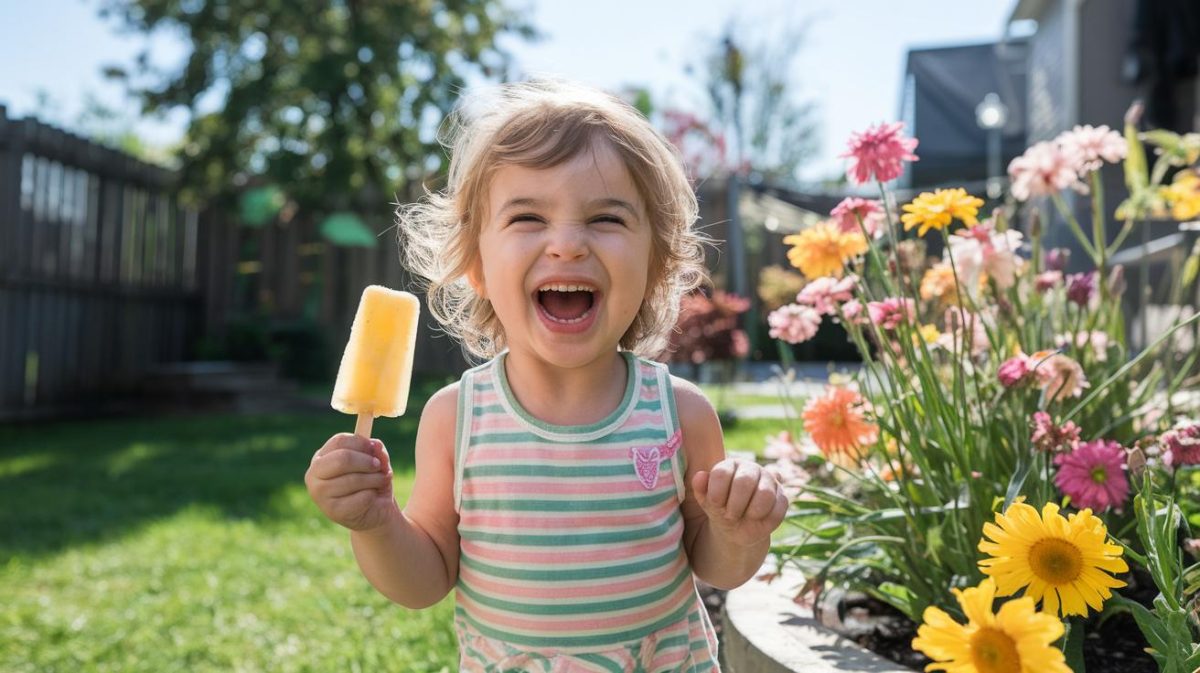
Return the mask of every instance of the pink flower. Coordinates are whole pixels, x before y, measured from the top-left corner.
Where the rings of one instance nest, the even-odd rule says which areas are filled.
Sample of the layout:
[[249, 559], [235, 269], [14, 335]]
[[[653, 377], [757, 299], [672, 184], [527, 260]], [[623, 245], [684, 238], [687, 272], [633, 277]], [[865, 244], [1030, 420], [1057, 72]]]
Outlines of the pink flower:
[[990, 223], [984, 223], [956, 232], [949, 240], [951, 252], [958, 267], [958, 271], [967, 289], [978, 287], [980, 272], [985, 273], [992, 278], [999, 288], [1006, 289], [1015, 284], [1015, 273], [1022, 260], [1016, 254], [1023, 241], [1023, 233], [1011, 229], [1000, 232], [995, 231]]
[[769, 336], [793, 344], [801, 343], [810, 339], [816, 334], [821, 322], [821, 316], [813, 307], [790, 304], [777, 309], [769, 314], [768, 323], [770, 327]]
[[805, 457], [800, 448], [794, 440], [789, 431], [784, 430], [775, 435], [770, 435], [766, 437], [766, 445], [763, 451], [763, 457], [770, 459], [782, 459], [792, 461], [800, 460]]
[[1042, 272], [1036, 276], [1035, 283], [1035, 288], [1038, 293], [1043, 293], [1062, 284], [1064, 280], [1062, 272], [1057, 270]]
[[945, 328], [938, 340], [939, 345], [951, 352], [969, 347], [972, 355], [977, 356], [987, 351], [990, 345], [987, 328], [980, 314], [965, 310], [959, 307], [952, 307], [947, 309], [944, 318]]
[[997, 375], [1002, 385], [1007, 388], [1012, 388], [1025, 380], [1030, 371], [1030, 366], [1026, 355], [1022, 354], [1009, 359], [1002, 363], [998, 369]]
[[1126, 453], [1124, 448], [1115, 441], [1104, 440], [1079, 443], [1072, 452], [1058, 455], [1054, 462], [1059, 468], [1055, 478], [1055, 483], [1063, 493], [1070, 497], [1076, 507], [1102, 511], [1114, 507], [1119, 509], [1128, 497], [1129, 486], [1126, 474]]
[[1064, 400], [1068, 397], [1081, 397], [1083, 388], [1090, 387], [1080, 364], [1066, 355], [1053, 351], [1040, 351], [1030, 356], [1039, 383], [1048, 401], [1052, 402]]
[[1170, 467], [1175, 467], [1183, 465], [1200, 465], [1200, 423], [1185, 423], [1178, 425], [1160, 436], [1160, 442], [1164, 448], [1163, 461]]
[[1075, 163], [1079, 175], [1083, 176], [1101, 167], [1104, 162], [1117, 163], [1124, 159], [1127, 153], [1128, 145], [1121, 134], [1104, 125], [1097, 127], [1076, 125], [1073, 130], [1061, 133], [1056, 139], [1065, 155]]
[[1014, 158], [1007, 169], [1012, 181], [1011, 192], [1018, 201], [1024, 201], [1032, 197], [1051, 195], [1075, 184], [1079, 178], [1074, 163], [1055, 143], [1047, 141], [1038, 143], [1028, 148], [1022, 156]]
[[915, 318], [915, 308], [911, 300], [906, 298], [890, 297], [880, 302], [868, 302], [867, 309], [871, 322], [875, 323], [882, 330], [890, 330], [894, 329], [904, 322], [912, 322]]
[[[852, 233], [860, 233], [863, 229], [873, 238], [882, 235], [883, 231], [882, 226], [885, 220], [885, 214], [879, 201], [853, 197], [846, 197], [830, 213], [832, 217], [836, 219], [838, 228], [843, 232]], [[860, 218], [862, 222], [861, 229], [859, 223]]]
[[853, 299], [853, 290], [859, 280], [856, 275], [850, 274], [840, 279], [829, 277], [819, 277], [812, 280], [802, 288], [796, 299], [797, 303], [813, 307], [819, 314], [826, 315], [835, 314], [837, 305]]
[[1033, 416], [1034, 429], [1031, 438], [1031, 442], [1037, 450], [1050, 453], [1073, 450], [1080, 437], [1080, 429], [1073, 421], [1068, 421], [1061, 426], [1056, 426], [1051, 416], [1046, 411], [1037, 411]]
[[838, 156], [852, 159], [847, 170], [847, 176], [850, 181], [859, 185], [868, 183], [872, 178], [885, 182], [899, 177], [903, 172], [902, 161], [915, 161], [919, 158], [912, 152], [918, 144], [918, 139], [905, 137], [901, 133], [904, 127], [903, 121], [871, 127], [860, 133], [852, 133], [847, 152]]
[[863, 323], [863, 313], [864, 311], [862, 302], [856, 299], [851, 299], [842, 305], [841, 309], [844, 320], [851, 324], [859, 324]]

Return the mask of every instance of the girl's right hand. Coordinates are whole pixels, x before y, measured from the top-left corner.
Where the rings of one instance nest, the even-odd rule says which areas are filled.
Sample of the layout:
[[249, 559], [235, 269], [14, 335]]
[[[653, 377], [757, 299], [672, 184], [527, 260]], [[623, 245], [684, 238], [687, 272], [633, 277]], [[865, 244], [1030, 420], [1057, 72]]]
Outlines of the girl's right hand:
[[388, 454], [381, 441], [374, 439], [369, 440], [350, 433], [339, 433], [331, 438], [316, 452], [305, 475], [306, 487], [312, 499], [329, 519], [351, 530], [364, 531], [379, 527], [398, 517], [400, 512], [392, 491], [393, 475]]

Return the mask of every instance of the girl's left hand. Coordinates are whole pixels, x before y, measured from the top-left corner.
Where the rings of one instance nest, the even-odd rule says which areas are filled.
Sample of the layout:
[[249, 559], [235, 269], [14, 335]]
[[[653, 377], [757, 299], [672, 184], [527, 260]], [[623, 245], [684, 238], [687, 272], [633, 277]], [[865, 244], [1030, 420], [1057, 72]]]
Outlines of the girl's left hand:
[[726, 459], [719, 462], [708, 471], [697, 471], [692, 480], [692, 488], [698, 503], [708, 516], [709, 522], [725, 538], [736, 544], [750, 545], [769, 537], [785, 517], [789, 503], [787, 497], [774, 477], [755, 462], [736, 459]]

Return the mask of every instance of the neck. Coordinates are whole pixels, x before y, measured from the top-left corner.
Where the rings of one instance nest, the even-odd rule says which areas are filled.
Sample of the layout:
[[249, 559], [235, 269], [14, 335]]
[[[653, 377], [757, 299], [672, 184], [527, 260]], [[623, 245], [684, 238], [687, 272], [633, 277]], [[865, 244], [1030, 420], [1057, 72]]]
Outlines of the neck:
[[518, 351], [510, 351], [504, 360], [505, 374], [514, 397], [527, 412], [542, 421], [554, 425], [583, 425], [595, 423], [604, 419], [620, 406], [627, 384], [627, 362], [615, 349], [611, 354], [577, 367], [565, 368], [556, 366], [531, 355]]

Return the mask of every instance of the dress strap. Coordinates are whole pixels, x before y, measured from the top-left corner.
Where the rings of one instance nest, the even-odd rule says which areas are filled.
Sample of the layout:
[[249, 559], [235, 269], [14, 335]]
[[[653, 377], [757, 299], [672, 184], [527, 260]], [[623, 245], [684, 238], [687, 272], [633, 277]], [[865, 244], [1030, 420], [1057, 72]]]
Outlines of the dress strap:
[[[670, 374], [666, 365], [658, 362], [649, 362], [654, 367], [657, 376], [660, 408], [662, 412], [665, 431], [668, 439], [680, 430], [678, 417]], [[685, 478], [686, 472], [686, 459], [684, 447], [680, 446], [671, 459], [673, 464], [672, 470], [676, 487], [678, 501], [682, 503], [686, 494]]]
[[477, 368], [472, 368], [465, 371], [460, 380], [458, 392], [455, 437], [454, 468], [453, 494], [455, 511], [461, 514], [461, 506], [463, 478], [467, 450], [469, 446], [472, 433], [473, 415], [474, 378]]

